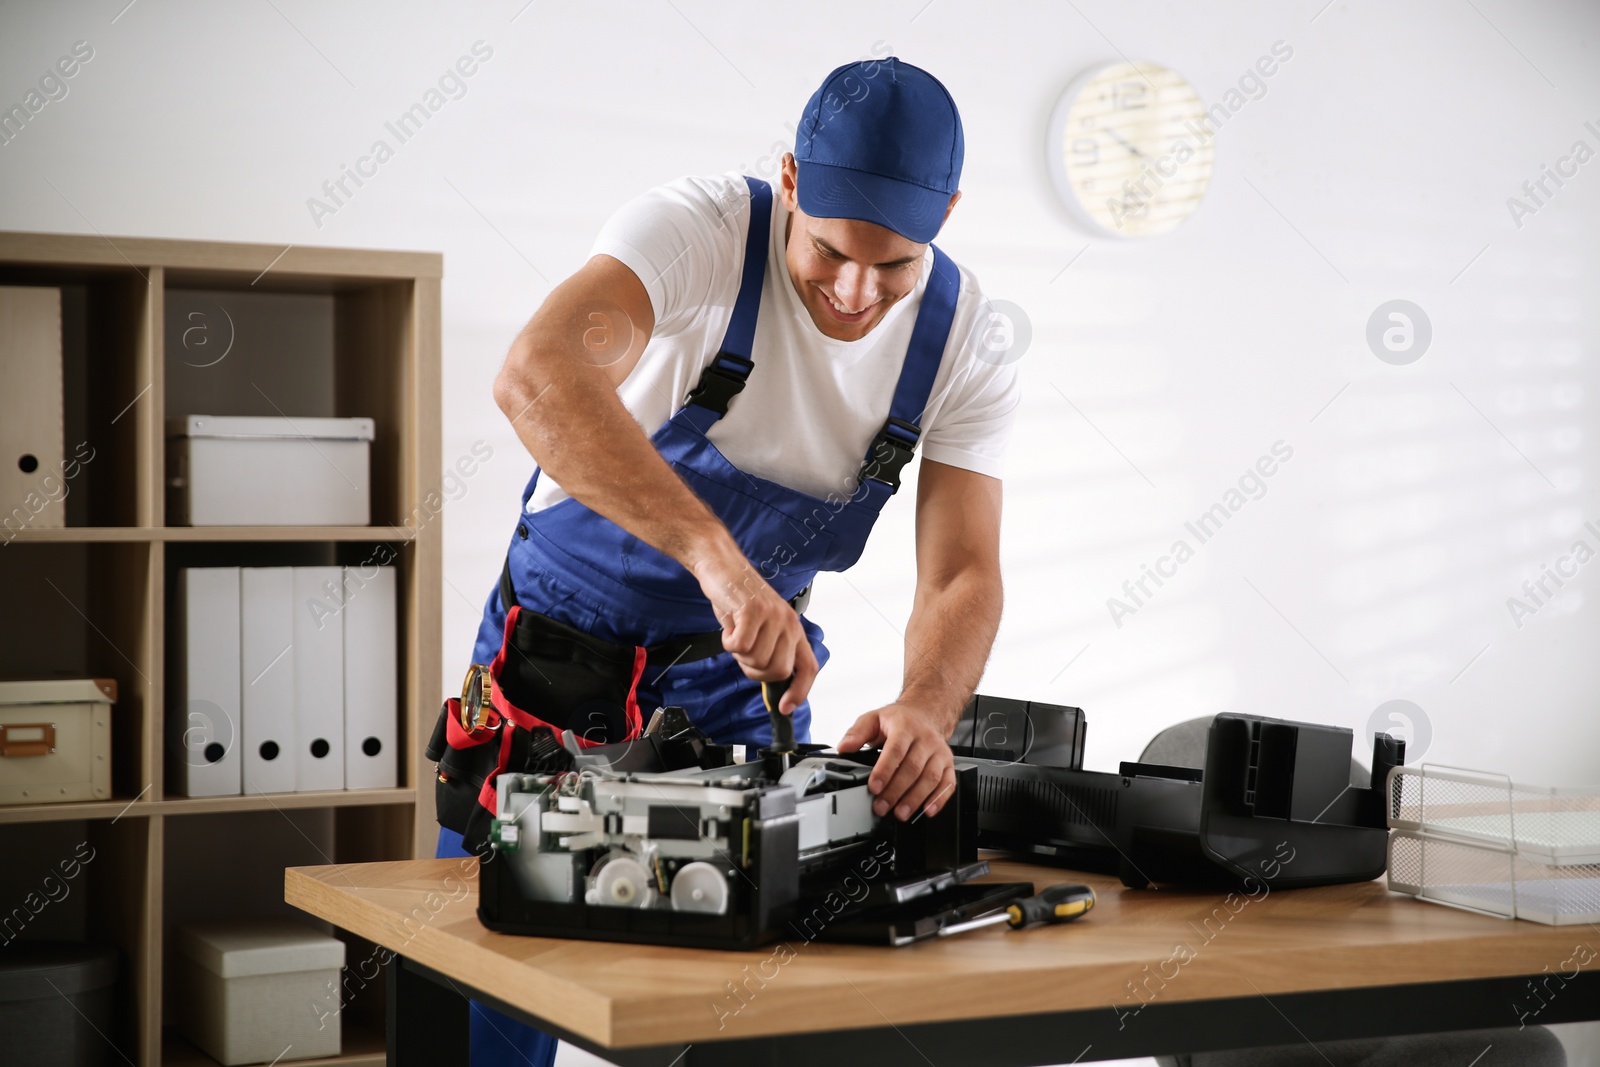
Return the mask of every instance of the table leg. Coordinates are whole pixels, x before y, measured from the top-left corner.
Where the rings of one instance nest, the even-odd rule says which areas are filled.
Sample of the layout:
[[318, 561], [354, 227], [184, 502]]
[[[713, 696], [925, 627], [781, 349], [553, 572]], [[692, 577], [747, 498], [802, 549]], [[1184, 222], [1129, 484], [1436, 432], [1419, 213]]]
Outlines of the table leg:
[[401, 956], [392, 956], [386, 967], [387, 1005], [386, 1043], [388, 1067], [469, 1067], [470, 1049], [469, 1001], [460, 993], [418, 973]]

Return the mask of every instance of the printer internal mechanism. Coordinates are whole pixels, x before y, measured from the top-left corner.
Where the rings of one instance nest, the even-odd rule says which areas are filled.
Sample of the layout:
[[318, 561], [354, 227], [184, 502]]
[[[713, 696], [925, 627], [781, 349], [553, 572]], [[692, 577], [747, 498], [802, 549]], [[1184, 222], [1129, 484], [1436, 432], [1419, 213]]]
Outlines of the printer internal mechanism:
[[[977, 857], [975, 811], [958, 795], [935, 816], [907, 822], [874, 815], [868, 782], [876, 752], [841, 755], [813, 746], [735, 764], [730, 748], [709, 744], [679, 708], [664, 708], [643, 738], [631, 743], [566, 749], [568, 767], [544, 773], [501, 773], [496, 781], [497, 811], [481, 866], [480, 917], [491, 929], [515, 933], [727, 948], [750, 947], [779, 937], [876, 939], [862, 920], [894, 916], [910, 904], [923, 913], [951, 889], [988, 869]], [[970, 903], [969, 887], [951, 902]]]

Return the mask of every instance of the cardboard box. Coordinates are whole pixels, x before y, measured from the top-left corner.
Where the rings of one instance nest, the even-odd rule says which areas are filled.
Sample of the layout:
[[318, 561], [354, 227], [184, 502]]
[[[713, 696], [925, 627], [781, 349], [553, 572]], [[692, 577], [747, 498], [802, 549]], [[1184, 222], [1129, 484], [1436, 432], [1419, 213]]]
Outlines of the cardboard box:
[[176, 939], [179, 957], [174, 964], [180, 1010], [174, 1013], [183, 1035], [225, 1066], [337, 1056], [341, 1053], [340, 972], [345, 960], [345, 944], [291, 919], [220, 920], [178, 927]]
[[370, 444], [374, 436], [374, 421], [369, 418], [336, 418], [191, 415], [167, 420], [167, 511], [170, 524], [199, 526], [272, 525], [370, 525]]
[[67, 679], [0, 682], [0, 805], [106, 800], [112, 796], [110, 755], [111, 745], [111, 712], [118, 686], [112, 679]]

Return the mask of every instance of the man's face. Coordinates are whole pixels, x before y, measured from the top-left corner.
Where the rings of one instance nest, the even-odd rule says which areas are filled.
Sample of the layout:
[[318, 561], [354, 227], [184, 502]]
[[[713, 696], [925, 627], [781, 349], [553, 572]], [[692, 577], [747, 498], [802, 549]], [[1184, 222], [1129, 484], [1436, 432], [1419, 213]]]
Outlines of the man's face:
[[[926, 244], [912, 241], [882, 226], [858, 220], [810, 217], [799, 208], [796, 190], [796, 165], [791, 153], [784, 156], [781, 191], [785, 207], [790, 211], [785, 257], [792, 283], [818, 329], [828, 337], [846, 341], [859, 339], [874, 329], [894, 305], [914, 290], [921, 273]], [[951, 198], [952, 208], [960, 193]]]

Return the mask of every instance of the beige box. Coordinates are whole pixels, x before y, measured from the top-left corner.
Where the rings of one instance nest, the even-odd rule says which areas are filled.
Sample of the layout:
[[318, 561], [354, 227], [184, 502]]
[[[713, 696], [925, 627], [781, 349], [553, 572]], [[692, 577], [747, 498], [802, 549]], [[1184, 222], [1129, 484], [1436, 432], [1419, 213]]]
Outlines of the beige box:
[[116, 699], [117, 683], [108, 678], [0, 682], [0, 805], [106, 800], [111, 798], [111, 709]]
[[223, 920], [180, 926], [176, 932], [178, 959], [174, 961], [177, 1001], [172, 1007], [175, 1021], [185, 1036], [225, 1067], [338, 1056], [341, 1051], [340, 972], [345, 960], [345, 943], [290, 919]]
[[67, 493], [64, 434], [61, 289], [38, 286], [0, 286], [0, 539], [7, 540], [22, 528], [57, 528], [65, 526], [64, 498]]

